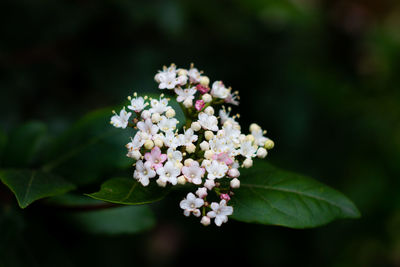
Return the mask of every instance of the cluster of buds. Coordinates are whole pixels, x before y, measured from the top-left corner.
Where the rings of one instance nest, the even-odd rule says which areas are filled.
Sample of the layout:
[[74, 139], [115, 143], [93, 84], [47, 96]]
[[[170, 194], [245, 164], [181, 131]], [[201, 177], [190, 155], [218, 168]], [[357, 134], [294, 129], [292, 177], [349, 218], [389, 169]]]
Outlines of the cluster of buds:
[[[115, 113], [111, 120], [111, 124], [118, 128], [132, 127], [138, 130], [136, 134], [126, 146], [128, 150], [127, 156], [136, 161], [133, 177], [144, 186], [148, 186], [152, 179], [161, 187], [172, 185], [191, 183], [197, 186], [197, 191], [189, 194], [180, 202], [180, 206], [184, 211], [184, 215], [200, 217], [202, 225], [209, 225], [212, 218], [217, 226], [227, 222], [228, 218], [233, 212], [233, 207], [228, 205], [231, 198], [234, 194], [232, 190], [240, 187], [240, 167], [249, 168], [253, 166], [253, 158], [257, 157], [262, 158], [266, 157], [268, 149], [273, 149], [274, 142], [263, 135], [267, 134], [256, 124], [250, 124], [250, 134], [246, 135], [241, 133], [241, 127], [236, 120], [240, 115], [230, 116], [231, 108], [225, 108], [227, 104], [238, 105], [239, 95], [220, 81], [216, 81], [210, 86], [210, 79], [191, 65], [190, 69], [179, 69], [173, 64], [169, 67], [165, 67], [155, 75], [155, 80], [158, 84], [158, 88], [176, 97], [176, 101], [180, 104], [185, 116], [186, 123], [181, 132], [178, 128], [179, 121], [175, 118], [176, 112], [169, 104], [171, 99], [162, 94], [158, 100], [147, 97], [140, 97], [136, 94], [127, 98], [131, 103], [127, 106], [128, 112], [124, 107], [119, 114]], [[133, 111], [137, 116], [131, 118]]]

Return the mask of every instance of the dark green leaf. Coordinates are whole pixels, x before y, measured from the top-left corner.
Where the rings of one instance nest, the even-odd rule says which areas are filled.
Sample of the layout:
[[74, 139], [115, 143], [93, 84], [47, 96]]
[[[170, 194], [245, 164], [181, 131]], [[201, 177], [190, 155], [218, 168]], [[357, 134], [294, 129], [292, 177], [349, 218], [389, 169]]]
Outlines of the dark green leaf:
[[123, 207], [117, 207], [101, 210], [82, 212], [71, 214], [68, 218], [81, 229], [94, 234], [131, 234], [150, 229], [155, 225], [155, 218], [150, 208], [146, 206], [127, 206]]
[[3, 165], [9, 168], [14, 168], [19, 167], [26, 168], [35, 161], [38, 157], [38, 153], [41, 149], [46, 140], [46, 135], [47, 129], [46, 125], [40, 122], [29, 122], [22, 125], [13, 131], [11, 133], [9, 139], [5, 148], [4, 155]]
[[88, 194], [92, 198], [108, 202], [120, 204], [131, 205], [137, 205], [149, 203], [161, 200], [168, 192], [168, 190], [164, 188], [159, 187], [153, 183], [146, 187], [142, 186], [142, 185], [132, 178], [113, 178], [103, 183], [99, 192]]
[[74, 189], [74, 185], [57, 176], [40, 171], [22, 170], [4, 170], [0, 172], [0, 180], [14, 193], [21, 208], [25, 208], [33, 202], [39, 199], [51, 196], [59, 195]]
[[130, 137], [136, 132], [132, 129], [118, 129], [110, 125], [110, 119], [112, 115], [112, 108], [107, 108], [90, 113], [79, 121], [57, 141], [57, 145], [49, 156], [48, 163], [44, 166], [44, 170], [52, 170], [76, 184], [88, 184], [93, 182], [100, 178], [104, 173], [113, 172], [116, 170], [128, 168], [132, 164], [132, 160], [126, 156], [126, 150], [125, 145], [130, 141]]
[[4, 132], [0, 130], [0, 166], [4, 165], [3, 164], [3, 157], [4, 151], [7, 141], [7, 136]]
[[263, 161], [256, 161], [253, 168], [242, 170], [241, 188], [235, 192], [232, 202], [234, 209], [233, 218], [237, 220], [247, 222], [285, 226], [293, 228], [306, 228], [319, 226], [340, 218], [359, 218], [360, 214], [355, 205], [346, 197], [341, 193], [319, 182], [303, 176], [289, 172], [280, 170]]

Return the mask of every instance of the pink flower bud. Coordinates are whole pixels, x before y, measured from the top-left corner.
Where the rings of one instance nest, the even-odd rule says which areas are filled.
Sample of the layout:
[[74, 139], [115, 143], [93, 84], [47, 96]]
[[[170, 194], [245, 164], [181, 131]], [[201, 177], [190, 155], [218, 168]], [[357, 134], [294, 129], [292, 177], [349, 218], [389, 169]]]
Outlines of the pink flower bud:
[[210, 88], [207, 87], [200, 84], [199, 83], [196, 87], [197, 90], [202, 94], [207, 94], [205, 93], [209, 92]]
[[195, 104], [196, 111], [197, 110], [199, 111], [202, 110], [205, 105], [205, 102], [202, 100], [197, 100]]
[[229, 201], [231, 199], [229, 195], [227, 194], [221, 194], [220, 197], [223, 201], [224, 200]]
[[239, 170], [235, 168], [231, 168], [228, 172], [228, 176], [232, 178], [236, 178], [240, 176], [240, 174]]

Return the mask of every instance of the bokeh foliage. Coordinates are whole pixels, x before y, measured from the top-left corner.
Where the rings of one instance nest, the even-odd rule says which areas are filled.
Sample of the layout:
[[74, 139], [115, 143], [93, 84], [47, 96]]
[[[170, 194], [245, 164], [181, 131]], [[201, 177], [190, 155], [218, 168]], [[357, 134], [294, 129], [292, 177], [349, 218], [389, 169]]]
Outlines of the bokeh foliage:
[[[120, 100], [133, 92], [155, 91], [154, 72], [162, 66], [171, 62], [186, 66], [193, 62], [213, 79], [220, 79], [241, 92], [241, 124], [248, 125], [254, 120], [267, 129], [276, 146], [267, 158], [276, 165], [310, 175], [344, 192], [357, 204], [363, 215], [361, 220], [337, 222], [319, 229], [301, 231], [231, 222], [222, 229], [201, 228], [196, 220], [186, 222], [176, 204], [180, 201], [172, 196], [162, 203], [152, 205], [158, 220], [157, 227], [143, 234], [111, 236], [85, 233], [65, 219], [71, 211], [48, 209], [35, 205], [22, 212], [15, 207], [14, 200], [5, 188], [0, 188], [1, 209], [0, 222], [0, 266], [55, 266], [80, 266], [86, 264], [101, 266], [176, 265], [190, 262], [192, 250], [210, 248], [228, 256], [225, 263], [246, 262], [253, 265], [291, 266], [295, 264], [309, 266], [395, 266], [400, 264], [400, 181], [400, 75], [400, 5], [395, 1], [302, 1], [298, 0], [172, 1], [15, 1], [5, 0], [0, 3], [1, 38], [0, 43], [0, 126], [7, 137], [0, 132], [0, 156], [3, 141], [24, 122], [33, 120], [45, 122], [48, 127], [43, 130], [61, 138], [72, 124], [92, 109], [121, 104]], [[29, 157], [32, 147], [23, 146], [22, 159], [35, 166], [37, 160]], [[131, 176], [130, 172], [119, 171], [112, 176]], [[52, 139], [36, 140], [41, 148]], [[3, 163], [13, 159], [0, 158]], [[101, 171], [106, 179], [108, 170]]]

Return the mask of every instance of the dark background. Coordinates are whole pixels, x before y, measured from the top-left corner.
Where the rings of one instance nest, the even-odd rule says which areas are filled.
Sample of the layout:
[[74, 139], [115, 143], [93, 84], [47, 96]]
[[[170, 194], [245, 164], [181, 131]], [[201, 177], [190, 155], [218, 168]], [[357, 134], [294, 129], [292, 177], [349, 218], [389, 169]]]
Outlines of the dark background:
[[7, 132], [26, 121], [34, 119], [46, 122], [54, 134], [62, 133], [69, 125], [93, 109], [119, 104], [133, 91], [158, 93], [153, 77], [156, 71], [173, 62], [182, 67], [188, 67], [191, 62], [213, 80], [221, 80], [241, 93], [241, 124], [247, 126], [252, 122], [258, 122], [275, 142], [276, 146], [268, 155], [269, 161], [280, 167], [309, 175], [345, 193], [356, 203], [362, 214], [362, 219], [337, 221], [318, 229], [294, 230], [277, 227], [239, 223], [232, 220], [221, 228], [201, 226], [196, 219], [184, 218], [174, 196], [154, 205], [158, 223], [154, 229], [137, 235], [108, 236], [86, 234], [46, 211], [36, 209], [14, 210], [12, 219], [4, 219], [0, 232], [1, 266], [162, 266], [224, 264], [245, 263], [250, 266], [400, 266], [400, 88], [400, 6], [398, 1], [269, 0], [199, 1], [134, 1], [122, 0], [96, 1], [2, 0], [0, 6], [0, 127]]

